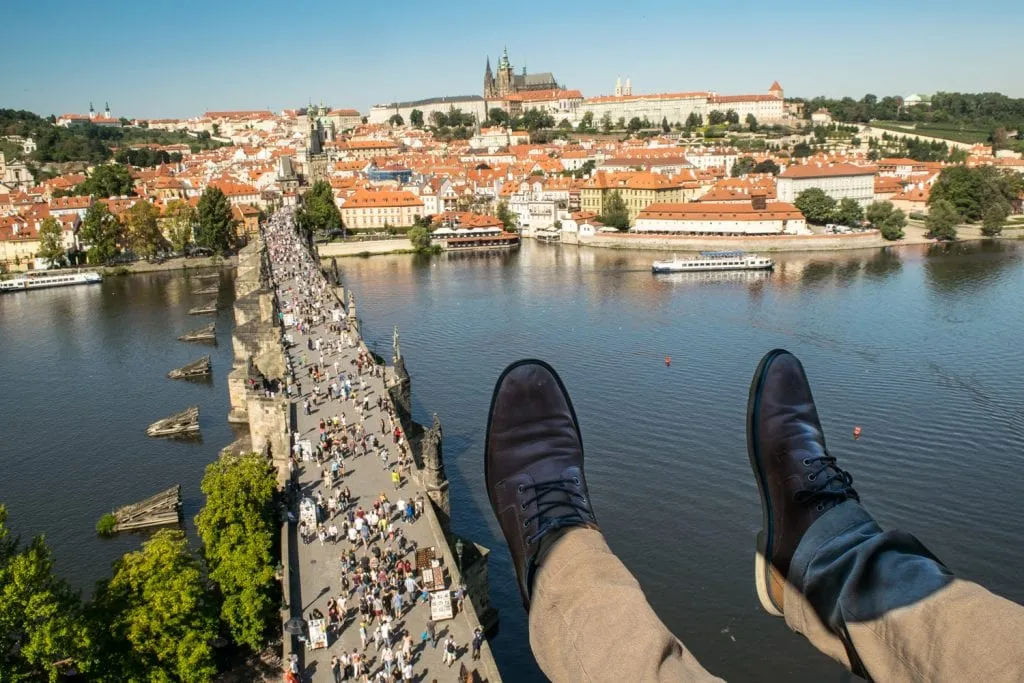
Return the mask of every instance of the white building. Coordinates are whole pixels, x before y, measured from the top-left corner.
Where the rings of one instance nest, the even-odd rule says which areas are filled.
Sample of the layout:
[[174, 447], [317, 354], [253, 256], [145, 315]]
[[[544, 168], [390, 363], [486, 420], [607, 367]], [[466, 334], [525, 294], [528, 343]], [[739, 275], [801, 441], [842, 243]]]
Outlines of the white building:
[[847, 163], [832, 163], [826, 164], [818, 162], [806, 164], [790, 166], [777, 177], [777, 199], [782, 202], [793, 202], [800, 193], [807, 189], [818, 188], [837, 201], [846, 198], [854, 199], [864, 206], [874, 201], [874, 180], [877, 170], [875, 166], [859, 166]]
[[800, 234], [809, 234], [804, 217], [798, 209], [791, 204], [779, 202], [765, 202], [763, 197], [755, 197], [750, 204], [714, 204], [700, 203], [670, 204], [652, 204], [640, 212], [632, 232], [689, 235], [721, 235], [726, 236]]
[[726, 113], [730, 109], [737, 113], [741, 124], [745, 123], [746, 115], [751, 114], [761, 123], [778, 123], [787, 119], [784, 103], [784, 91], [777, 81], [773, 83], [767, 94], [726, 95], [705, 91], [634, 95], [628, 83], [624, 90], [617, 81], [616, 94], [585, 99], [575, 107], [571, 121], [578, 123], [585, 113], [592, 113], [594, 125], [600, 127], [601, 120], [607, 115], [616, 123], [620, 117], [627, 121], [634, 117], [658, 124], [665, 118], [670, 124], [684, 123], [692, 113], [700, 115], [705, 122], [711, 111]]
[[438, 112], [446, 115], [453, 109], [458, 109], [464, 114], [472, 114], [478, 123], [487, 120], [486, 107], [487, 103], [482, 96], [473, 95], [468, 96], [440, 97], [414, 101], [375, 105], [371, 107], [368, 117], [369, 124], [386, 124], [394, 114], [399, 114], [407, 125], [411, 125], [411, 112], [418, 109], [423, 115], [424, 125], [428, 125], [431, 113]]

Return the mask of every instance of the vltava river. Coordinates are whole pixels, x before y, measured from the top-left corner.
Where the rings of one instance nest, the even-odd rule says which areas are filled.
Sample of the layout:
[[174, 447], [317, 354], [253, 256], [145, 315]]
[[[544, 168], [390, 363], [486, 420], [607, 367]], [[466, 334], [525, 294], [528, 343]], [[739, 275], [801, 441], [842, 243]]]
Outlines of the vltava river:
[[[777, 257], [778, 269], [769, 276], [652, 276], [648, 264], [660, 254], [582, 249], [527, 243], [519, 253], [500, 255], [453, 254], [426, 260], [406, 255], [338, 260], [347, 285], [354, 290], [367, 340], [389, 359], [393, 324], [401, 329], [402, 350], [413, 379], [414, 413], [424, 423], [437, 411], [442, 420], [455, 528], [493, 549], [489, 577], [502, 628], [492, 644], [507, 680], [542, 680], [526, 645], [526, 625], [508, 557], [483, 486], [483, 437], [492, 385], [506, 363], [529, 355], [552, 361], [567, 383], [581, 421], [595, 511], [612, 547], [636, 575], [657, 612], [711, 672], [733, 680], [849, 680], [839, 668], [758, 608], [753, 586], [754, 535], [760, 524], [759, 502], [745, 451], [744, 416], [748, 385], [759, 356], [778, 345], [798, 353], [809, 371], [832, 452], [853, 472], [861, 498], [882, 523], [912, 531], [956, 572], [1014, 600], [1024, 600], [1019, 564], [1024, 525], [1018, 499], [1024, 484], [1023, 314], [1024, 246], [1013, 243]], [[186, 278], [162, 274], [111, 279], [98, 287], [0, 296], [0, 376], [3, 380], [0, 500], [9, 505], [11, 527], [25, 535], [45, 532], [57, 555], [59, 571], [87, 590], [139, 536], [98, 541], [92, 529], [101, 513], [180, 481], [185, 489], [186, 517], [191, 519], [203, 501], [198, 486], [203, 467], [234, 437], [225, 422], [231, 309], [221, 310], [212, 384], [166, 381], [165, 372], [207, 351], [174, 337], [207, 319], [184, 314], [197, 301]], [[201, 404], [204, 441], [197, 445], [145, 438], [147, 423], [192, 403]], [[859, 442], [850, 433], [856, 424], [864, 430]], [[227, 276], [221, 300], [229, 301]]]

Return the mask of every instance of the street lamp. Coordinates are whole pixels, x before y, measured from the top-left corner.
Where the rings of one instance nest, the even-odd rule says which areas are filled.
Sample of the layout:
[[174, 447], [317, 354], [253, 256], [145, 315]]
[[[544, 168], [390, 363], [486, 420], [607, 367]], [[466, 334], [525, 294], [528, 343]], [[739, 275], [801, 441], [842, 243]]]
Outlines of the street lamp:
[[463, 570], [462, 561], [463, 552], [464, 548], [464, 544], [462, 538], [458, 537], [455, 543], [455, 549], [457, 557], [458, 563], [458, 568], [461, 575]]

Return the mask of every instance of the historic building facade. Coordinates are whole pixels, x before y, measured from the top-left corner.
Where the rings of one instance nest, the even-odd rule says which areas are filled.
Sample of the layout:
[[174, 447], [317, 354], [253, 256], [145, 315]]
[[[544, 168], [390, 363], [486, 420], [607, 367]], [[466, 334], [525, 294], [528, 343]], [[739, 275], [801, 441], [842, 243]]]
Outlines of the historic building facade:
[[492, 72], [490, 61], [488, 56], [485, 71], [483, 97], [488, 100], [505, 100], [510, 96], [531, 91], [560, 90], [561, 87], [550, 72], [527, 74], [526, 66], [522, 68], [522, 74], [515, 74], [507, 53], [506, 48], [498, 64], [497, 73]]

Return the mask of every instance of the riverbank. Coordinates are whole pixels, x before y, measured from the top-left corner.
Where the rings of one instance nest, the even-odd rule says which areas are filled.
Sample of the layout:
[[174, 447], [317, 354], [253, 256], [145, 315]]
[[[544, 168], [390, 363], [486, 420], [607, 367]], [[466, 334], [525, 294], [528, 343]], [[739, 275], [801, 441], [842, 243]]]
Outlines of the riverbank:
[[134, 274], [171, 271], [180, 271], [184, 272], [226, 267], [234, 268], [237, 264], [237, 257], [233, 256], [225, 258], [218, 256], [192, 258], [178, 257], [169, 259], [161, 263], [153, 263], [145, 261], [138, 261], [133, 263], [99, 268], [98, 271], [106, 277]]
[[397, 239], [362, 241], [345, 241], [322, 243], [317, 245], [317, 250], [321, 259], [326, 259], [338, 257], [361, 257], [384, 254], [409, 253], [415, 253], [415, 249], [408, 238]]
[[[721, 251], [743, 251], [772, 253], [837, 251], [931, 244], [937, 241], [926, 236], [927, 230], [922, 222], [912, 220], [905, 229], [905, 238], [894, 241], [886, 240], [876, 231], [838, 235], [784, 235], [768, 237], [677, 237], [662, 235], [648, 235], [604, 233], [574, 241], [564, 239], [568, 233], [563, 233], [563, 244], [609, 249], [684, 252]], [[971, 242], [991, 239], [1024, 239], [1024, 227], [1006, 227], [999, 238], [991, 238], [983, 236], [979, 225], [962, 225], [957, 227], [959, 242]]]

